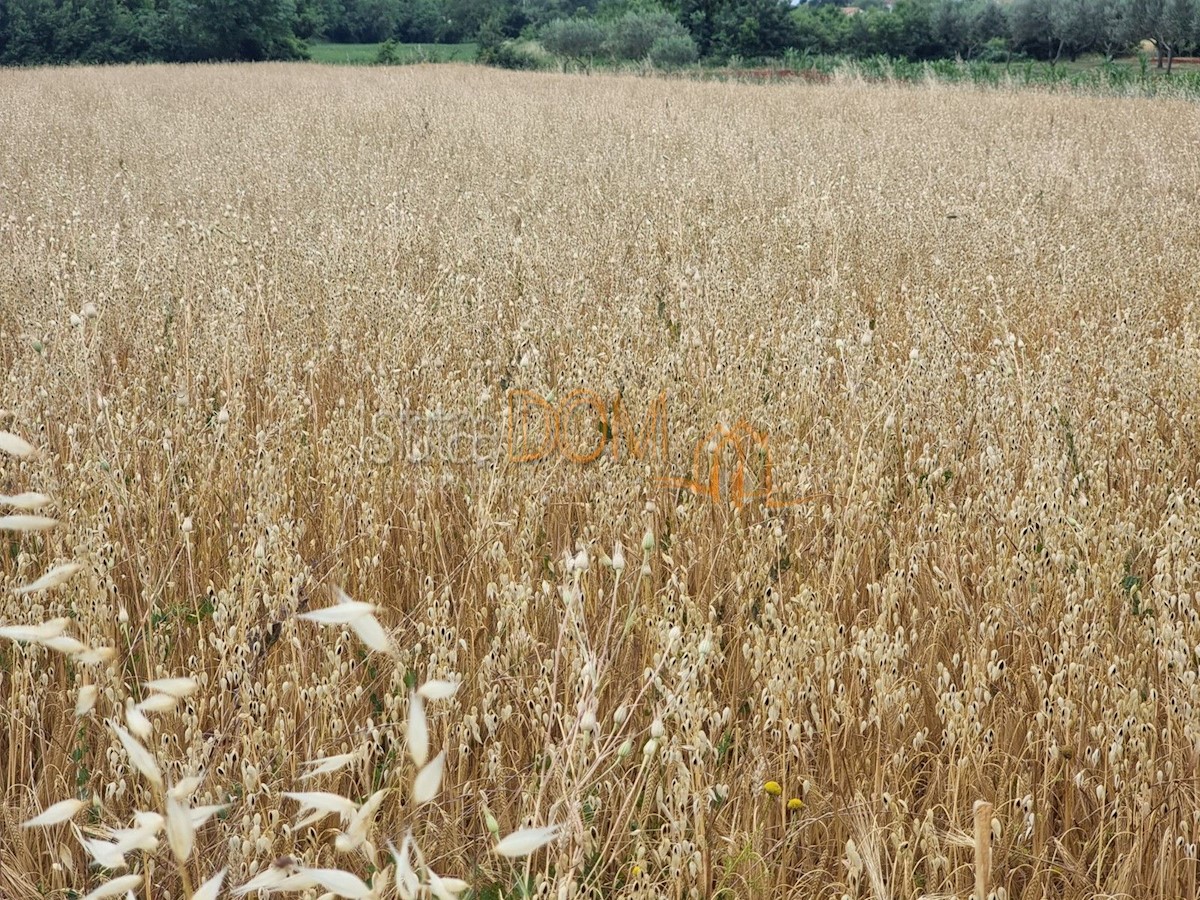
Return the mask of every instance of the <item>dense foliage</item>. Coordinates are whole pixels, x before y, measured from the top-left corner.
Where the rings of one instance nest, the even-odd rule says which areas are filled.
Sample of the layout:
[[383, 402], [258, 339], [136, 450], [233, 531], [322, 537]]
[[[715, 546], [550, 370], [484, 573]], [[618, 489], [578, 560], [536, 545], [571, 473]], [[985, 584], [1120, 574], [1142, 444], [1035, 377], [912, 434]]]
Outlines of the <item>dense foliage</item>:
[[879, 55], [912, 60], [947, 58], [1006, 60], [1019, 57], [1056, 60], [1094, 51], [1111, 56], [1144, 40], [1152, 41], [1162, 60], [1193, 51], [1200, 42], [1200, 0], [898, 0], [892, 5], [866, 0], [851, 8], [815, 0], [794, 7], [786, 0], [602, 0], [6, 0], [0, 4], [0, 64], [161, 60], [272, 59], [304, 57], [308, 39], [356, 43], [479, 41], [492, 56], [502, 42], [520, 37], [539, 39], [550, 50], [569, 60], [606, 56], [615, 59], [669, 58], [677, 62], [698, 57], [720, 61], [780, 56], [785, 50], [864, 57]]
[[855, 56], [883, 55], [908, 59], [964, 58], [998, 61], [1020, 56], [1054, 61], [1096, 51], [1109, 57], [1144, 40], [1152, 40], [1162, 56], [1169, 57], [1194, 49], [1200, 37], [1200, 4], [1195, 0], [1014, 0], [1005, 4], [994, 0], [899, 0], [892, 9], [870, 4], [851, 15], [833, 4], [806, 4], [792, 14], [799, 32], [798, 49]]
[[261, 60], [304, 56], [304, 45], [296, 36], [297, 10], [294, 0], [66, 0], [6, 0], [0, 6], [0, 62], [11, 64], [37, 64], [75, 61], [93, 63], [140, 61], [158, 59], [185, 61], [217, 59]]

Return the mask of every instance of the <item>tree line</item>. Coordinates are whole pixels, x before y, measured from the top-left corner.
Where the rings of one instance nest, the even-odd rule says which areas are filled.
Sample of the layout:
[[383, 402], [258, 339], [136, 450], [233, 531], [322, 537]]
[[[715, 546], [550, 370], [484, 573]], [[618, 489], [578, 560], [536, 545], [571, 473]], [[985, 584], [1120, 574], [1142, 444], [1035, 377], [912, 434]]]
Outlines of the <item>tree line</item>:
[[1003, 3], [992, 0], [940, 0], [936, 2], [901, 0], [890, 10], [875, 0], [868, 0], [855, 15], [846, 15], [836, 4], [808, 3], [792, 16], [799, 32], [796, 45], [811, 52], [865, 56], [880, 55], [917, 60], [946, 58], [981, 59], [1000, 63], [1021, 57], [1053, 62], [1099, 52], [1109, 59], [1135, 48], [1142, 40], [1151, 40], [1161, 61], [1195, 50], [1200, 41], [1200, 0], [1015, 0]]
[[1055, 61], [1097, 51], [1111, 57], [1149, 39], [1159, 58], [1169, 68], [1175, 56], [1195, 51], [1200, 42], [1200, 0], [895, 0], [861, 0], [848, 12], [839, 1], [813, 0], [794, 6], [786, 0], [366, 0], [0, 0], [0, 65], [153, 61], [304, 59], [309, 41], [369, 43], [391, 41], [428, 43], [477, 41], [489, 52], [518, 37], [539, 39], [550, 51], [573, 58], [604, 56], [681, 63], [700, 58], [717, 61], [777, 57], [788, 51], [865, 57], [879, 55], [916, 60], [948, 58], [1006, 60], [1023, 57]]

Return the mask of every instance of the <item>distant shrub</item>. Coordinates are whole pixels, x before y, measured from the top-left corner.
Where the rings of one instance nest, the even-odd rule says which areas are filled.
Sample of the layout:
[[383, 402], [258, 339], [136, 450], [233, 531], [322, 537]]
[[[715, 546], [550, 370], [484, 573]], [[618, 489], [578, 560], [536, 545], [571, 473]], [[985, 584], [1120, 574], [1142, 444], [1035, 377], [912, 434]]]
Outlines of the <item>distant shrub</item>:
[[600, 53], [606, 43], [607, 33], [603, 26], [591, 19], [582, 18], [568, 19], [559, 18], [549, 23], [541, 31], [541, 43], [546, 49], [559, 56], [577, 60], [589, 59]]
[[607, 46], [612, 55], [620, 59], [641, 60], [648, 57], [656, 42], [662, 39], [689, 35], [685, 28], [667, 10], [653, 11], [629, 11], [612, 23]]
[[398, 44], [393, 40], [389, 39], [380, 45], [375, 56], [375, 63], [379, 65], [395, 65], [401, 62]]
[[541, 60], [526, 48], [511, 41], [505, 41], [498, 44], [480, 47], [477, 59], [482, 64], [513, 70], [535, 70], [542, 67]]
[[1011, 61], [1013, 56], [1012, 51], [1006, 38], [996, 37], [988, 40], [984, 45], [978, 57], [979, 61], [989, 63], [1007, 63]]
[[661, 37], [655, 41], [649, 52], [649, 57], [653, 65], [664, 68], [675, 68], [695, 63], [698, 58], [698, 49], [694, 40], [688, 34], [681, 34]]
[[266, 58], [284, 60], [311, 60], [311, 51], [307, 41], [297, 37], [290, 35], [272, 45], [270, 49], [271, 56]]

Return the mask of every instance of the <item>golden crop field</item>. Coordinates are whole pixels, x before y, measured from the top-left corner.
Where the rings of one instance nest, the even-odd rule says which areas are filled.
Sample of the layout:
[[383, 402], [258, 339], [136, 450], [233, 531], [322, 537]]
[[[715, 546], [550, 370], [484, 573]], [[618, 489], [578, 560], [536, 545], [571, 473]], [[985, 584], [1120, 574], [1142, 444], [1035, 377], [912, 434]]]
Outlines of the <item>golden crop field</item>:
[[1200, 820], [1200, 271], [1200, 107], [1184, 102], [862, 84], [756, 86], [653, 78], [508, 73], [462, 66], [358, 70], [281, 65], [0, 71], [0, 588], [0, 897], [224, 898], [248, 883], [304, 897], [895, 898], [970, 896], [978, 878], [996, 898], [1195, 898]]

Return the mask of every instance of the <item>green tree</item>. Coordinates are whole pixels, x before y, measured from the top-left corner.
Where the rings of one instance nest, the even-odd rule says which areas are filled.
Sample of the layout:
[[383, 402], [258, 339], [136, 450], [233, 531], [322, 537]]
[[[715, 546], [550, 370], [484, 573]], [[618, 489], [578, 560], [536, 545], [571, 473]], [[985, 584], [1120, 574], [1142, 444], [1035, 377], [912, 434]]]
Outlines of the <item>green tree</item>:
[[158, 58], [174, 61], [191, 61], [203, 59], [205, 55], [204, 38], [202, 34], [196, 4], [191, 0], [165, 0], [159, 9], [155, 32], [150, 37], [154, 53]]
[[1051, 20], [1051, 10], [1052, 0], [1015, 0], [1010, 11], [1010, 26], [1013, 44], [1018, 49], [1038, 58], [1051, 60], [1056, 62], [1061, 52], [1062, 47], [1055, 35]]
[[943, 50], [936, 38], [933, 27], [933, 15], [934, 3], [930, 0], [906, 0], [895, 7], [894, 14], [903, 21], [906, 38], [916, 49], [911, 53], [911, 57], [931, 59], [943, 55]]
[[943, 55], [961, 56], [966, 59], [974, 58], [989, 41], [997, 37], [1008, 38], [1008, 26], [1003, 12], [993, 0], [941, 0], [933, 8], [931, 14], [931, 25], [933, 37], [941, 46]]
[[108, 63], [157, 59], [184, 61], [215, 59], [247, 59], [292, 58], [304, 55], [305, 47], [296, 37], [297, 16], [294, 0], [0, 0], [0, 62], [14, 64], [57, 63], [67, 62]]
[[519, 7], [520, 13], [527, 21], [526, 29], [539, 30], [554, 20], [588, 16], [596, 10], [597, 0], [520, 0]]
[[796, 7], [791, 16], [794, 25], [796, 46], [811, 53], [846, 54], [860, 57], [878, 55], [915, 60], [937, 59], [958, 54], [968, 57], [977, 56], [985, 45], [1008, 41], [1008, 22], [1002, 6], [997, 0], [899, 0], [890, 10], [882, 5], [864, 6], [858, 15], [846, 16], [835, 3], [809, 2]]
[[345, 29], [345, 8], [339, 0], [296, 0], [296, 18], [294, 29], [296, 36], [302, 39], [327, 38]]
[[[497, 26], [503, 14], [513, 14], [514, 8], [497, 0], [443, 0], [442, 9], [444, 25], [443, 35], [446, 40], [454, 42], [478, 39], [483, 23], [491, 22], [493, 27]], [[519, 25], [513, 34], [521, 30]]]
[[994, 0], [984, 0], [984, 2], [977, 4], [972, 11], [970, 26], [973, 47], [980, 48], [999, 39], [1007, 44], [1010, 40], [1010, 34], [1007, 16], [999, 3]]
[[604, 27], [591, 18], [581, 17], [569, 19], [556, 19], [543, 28], [541, 34], [541, 42], [546, 49], [555, 54], [582, 64], [587, 64], [600, 53], [606, 42], [608, 35]]
[[59, 8], [53, 56], [62, 61], [76, 61], [88, 63], [117, 63], [151, 58], [153, 54], [143, 30], [147, 25], [145, 17], [153, 13], [143, 4], [135, 4], [143, 18], [138, 19], [134, 8], [118, 0], [87, 0], [87, 2], [64, 3]]
[[374, 43], [383, 41], [395, 36], [400, 22], [401, 13], [398, 0], [357, 0], [352, 4], [347, 4], [347, 27], [353, 42]]
[[1170, 74], [1174, 56], [1179, 55], [1186, 47], [1193, 46], [1197, 38], [1197, 29], [1200, 25], [1200, 9], [1197, 4], [1197, 0], [1168, 0], [1165, 15], [1166, 22], [1163, 31], [1168, 53], [1167, 72]]
[[1190, 44], [1195, 38], [1195, 32], [1200, 16], [1196, 0], [1130, 0], [1129, 15], [1130, 28], [1142, 38], [1147, 38], [1154, 42], [1157, 53], [1157, 66], [1162, 69], [1165, 58], [1167, 74], [1171, 74], [1174, 58], [1181, 48]]
[[294, 35], [293, 26], [296, 16], [294, 0], [199, 0], [195, 7], [200, 23], [199, 57], [203, 59], [237, 60], [296, 59], [303, 55], [303, 46]]
[[40, 64], [59, 61], [53, 57], [57, 24], [55, 7], [51, 0], [12, 0], [7, 6], [7, 22], [6, 55], [3, 61], [7, 64]]
[[1098, 45], [1104, 52], [1106, 59], [1111, 61], [1117, 52], [1128, 47], [1138, 39], [1131, 15], [1131, 5], [1128, 0], [1096, 0], [1096, 13], [1099, 20], [1099, 34]]
[[442, 39], [445, 19], [441, 0], [404, 0], [400, 5], [397, 34], [402, 41], [417, 43], [433, 43]]
[[694, 63], [698, 60], [698, 51], [694, 41], [685, 31], [681, 31], [661, 36], [657, 39], [648, 51], [648, 57], [654, 65], [663, 68], [676, 68]]
[[[653, 46], [659, 41], [667, 38], [681, 36], [691, 38], [670, 12], [660, 9], [629, 10], [609, 24], [608, 48], [613, 55], [621, 59], [640, 60], [648, 57]], [[679, 51], [682, 45], [677, 45], [671, 49]]]
[[670, 8], [694, 39], [702, 56], [725, 58], [734, 55], [751, 58], [778, 55], [784, 50], [797, 45], [799, 35], [787, 0], [676, 0]]
[[1099, 0], [1057, 0], [1051, 6], [1049, 17], [1052, 35], [1060, 47], [1073, 59], [1081, 53], [1100, 47], [1103, 43], [1104, 25]]
[[795, 46], [810, 53], [830, 54], [859, 52], [851, 46], [851, 19], [842, 14], [837, 7], [829, 4], [819, 5], [810, 3], [799, 6], [792, 14], [793, 29], [795, 36]]
[[741, 0], [725, 7], [722, 27], [717, 30], [718, 38], [724, 38], [729, 51], [744, 57], [754, 57], [777, 56], [795, 45], [796, 34], [790, 15], [790, 6], [787, 0]]

